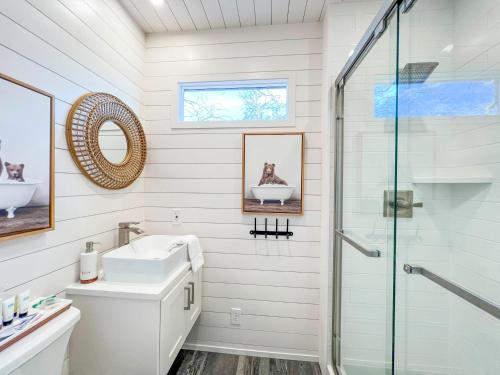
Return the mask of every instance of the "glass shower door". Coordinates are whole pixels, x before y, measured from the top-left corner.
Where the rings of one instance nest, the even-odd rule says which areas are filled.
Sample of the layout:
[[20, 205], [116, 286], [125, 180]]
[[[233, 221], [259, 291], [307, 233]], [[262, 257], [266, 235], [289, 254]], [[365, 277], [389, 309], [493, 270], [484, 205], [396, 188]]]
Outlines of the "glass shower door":
[[411, 215], [397, 217], [397, 275], [395, 347], [395, 374], [500, 375], [500, 111], [499, 105], [500, 83], [500, 4], [498, 0], [466, 1], [418, 0], [408, 13], [400, 12], [400, 24], [398, 112], [398, 194], [412, 193]]
[[397, 53], [397, 11], [385, 24], [385, 32], [381, 29], [376, 41], [359, 62], [337, 93], [338, 116], [336, 127], [336, 164], [335, 277], [334, 347], [333, 354], [338, 372], [345, 375], [367, 375], [390, 374], [392, 366], [393, 301], [394, 275], [393, 271], [394, 225], [393, 206], [384, 207], [384, 192], [393, 191], [395, 186], [396, 91]]
[[339, 374], [350, 375], [392, 374], [403, 375], [500, 375], [500, 35], [500, 2], [493, 0], [474, 2], [467, 0], [385, 1], [377, 23], [372, 24], [365, 35], [360, 54], [356, 50], [337, 81], [334, 280], [333, 361]]

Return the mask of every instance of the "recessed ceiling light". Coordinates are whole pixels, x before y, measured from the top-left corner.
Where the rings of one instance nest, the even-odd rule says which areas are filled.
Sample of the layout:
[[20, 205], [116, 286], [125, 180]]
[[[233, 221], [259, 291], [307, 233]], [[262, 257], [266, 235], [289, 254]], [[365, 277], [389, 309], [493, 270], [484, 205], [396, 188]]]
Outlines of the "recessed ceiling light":
[[165, 0], [150, 0], [151, 3], [155, 6], [159, 6], [163, 5], [164, 1]]

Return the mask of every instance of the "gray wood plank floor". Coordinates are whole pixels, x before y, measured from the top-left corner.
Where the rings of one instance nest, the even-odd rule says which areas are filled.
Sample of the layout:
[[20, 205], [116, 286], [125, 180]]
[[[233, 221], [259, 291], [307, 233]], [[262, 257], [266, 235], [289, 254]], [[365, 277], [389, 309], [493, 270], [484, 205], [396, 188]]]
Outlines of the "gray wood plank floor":
[[169, 375], [322, 375], [318, 363], [253, 357], [196, 351], [182, 350], [168, 374]]

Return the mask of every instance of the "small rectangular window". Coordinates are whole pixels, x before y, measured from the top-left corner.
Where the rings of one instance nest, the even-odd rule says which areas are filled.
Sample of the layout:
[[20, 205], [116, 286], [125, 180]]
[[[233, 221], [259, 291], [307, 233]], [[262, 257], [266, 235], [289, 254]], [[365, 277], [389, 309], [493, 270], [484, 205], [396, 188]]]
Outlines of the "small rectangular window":
[[287, 78], [277, 80], [252, 80], [236, 81], [180, 83], [178, 120], [183, 123], [190, 122], [203, 122], [207, 123], [214, 122], [232, 123], [239, 122], [286, 122], [290, 119], [288, 84]]

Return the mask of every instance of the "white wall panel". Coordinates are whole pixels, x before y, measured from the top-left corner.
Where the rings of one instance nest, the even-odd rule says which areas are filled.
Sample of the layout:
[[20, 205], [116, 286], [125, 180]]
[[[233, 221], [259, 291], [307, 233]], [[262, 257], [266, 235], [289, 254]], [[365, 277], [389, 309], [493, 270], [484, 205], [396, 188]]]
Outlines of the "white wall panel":
[[[320, 193], [321, 165], [320, 96], [322, 49], [321, 31], [318, 25], [287, 26], [247, 28], [229, 33], [221, 31], [176, 35], [148, 35], [146, 55], [147, 65], [146, 89], [145, 117], [158, 119], [176, 99], [175, 84], [176, 76], [186, 76], [192, 79], [234, 79], [234, 73], [263, 71], [270, 72], [296, 71], [297, 80], [296, 97], [297, 129], [306, 131], [305, 172], [305, 215], [300, 217], [289, 217], [294, 236], [290, 239], [253, 239], [248, 233], [253, 227], [253, 217], [240, 214], [242, 129], [172, 129], [173, 118], [146, 121], [150, 149], [145, 181], [145, 198], [147, 231], [151, 233], [194, 233], [200, 236], [205, 252], [203, 312], [198, 325], [188, 339], [188, 345], [207, 346], [236, 350], [250, 350], [275, 355], [315, 358], [318, 352], [319, 271]], [[242, 308], [242, 325], [238, 327], [229, 325], [230, 307]], [[173, 208], [181, 208], [182, 225], [172, 224]], [[230, 5], [222, 2], [225, 18]], [[274, 225], [274, 216], [269, 216], [269, 226]], [[288, 1], [283, 13], [286, 19]], [[286, 222], [280, 217], [280, 228]], [[258, 225], [264, 225], [262, 216]]]
[[85, 242], [91, 240], [103, 243], [97, 248], [101, 253], [116, 246], [117, 222], [133, 219], [144, 221], [143, 196], [144, 185], [142, 178], [128, 188], [118, 192], [101, 189], [86, 179], [75, 166], [67, 150], [64, 134], [66, 117], [72, 103], [80, 96], [90, 91], [105, 91], [117, 95], [139, 113], [142, 96], [144, 49], [144, 35], [115, 0], [98, 1], [92, 0], [72, 1], [7, 0], [0, 3], [0, 72], [44, 90], [55, 96], [55, 156], [55, 188], [56, 230], [43, 234], [2, 242], [0, 246], [0, 291], [9, 295], [27, 289], [35, 296], [59, 293], [69, 284], [77, 280], [79, 269], [79, 255], [85, 248]]
[[[247, 314], [243, 314], [241, 318], [241, 324], [238, 328], [249, 330], [260, 330], [287, 333], [294, 333], [312, 335], [318, 335], [318, 320], [277, 317], [265, 317]], [[236, 328], [234, 325], [230, 325], [228, 313], [207, 312], [201, 316], [199, 324], [203, 326], [232, 328]]]
[[174, 46], [156, 47], [148, 48], [146, 52], [146, 62], [161, 61], [179, 61], [203, 59], [216, 59], [259, 56], [271, 56], [297, 54], [322, 54], [322, 42], [320, 37], [306, 39], [292, 40], [285, 39], [277, 41], [273, 40], [267, 41], [253, 41], [234, 43], [228, 43], [218, 42], [212, 45], [206, 44], [183, 46]]
[[[319, 258], [321, 153], [320, 112], [319, 104], [322, 66], [322, 34], [320, 25], [298, 25], [246, 28], [239, 31], [216, 30], [196, 33], [149, 35], [147, 41], [140, 29], [116, 0], [61, 0], [48, 2], [40, 0], [6, 0], [0, 7], [0, 72], [55, 94], [56, 194], [56, 230], [45, 234], [2, 243], [0, 254], [0, 290], [13, 293], [30, 287], [33, 294], [59, 293], [77, 279], [80, 253], [89, 239], [101, 242], [101, 254], [116, 246], [118, 221], [138, 220], [145, 223], [148, 233], [198, 234], [206, 252], [204, 313], [189, 342], [199, 345], [227, 346], [234, 350], [243, 349], [316, 359], [318, 352], [319, 296]], [[229, 78], [237, 72], [269, 72], [276, 75], [294, 73], [296, 81], [296, 130], [306, 131], [305, 178], [305, 216], [289, 218], [294, 235], [292, 239], [254, 239], [248, 234], [253, 225], [253, 217], [240, 215], [241, 167], [241, 129], [173, 130], [171, 111], [176, 95], [171, 86], [180, 75], [196, 79]], [[81, 174], [69, 155], [65, 140], [65, 120], [72, 103], [80, 96], [91, 91], [106, 91], [121, 98], [143, 118], [150, 148], [145, 175], [127, 189], [110, 191], [96, 187]], [[151, 31], [162, 28], [174, 31], [204, 23], [212, 28], [252, 24], [271, 17], [271, 6], [266, 14], [253, 12], [247, 2], [221, 1], [222, 12], [213, 7], [210, 0], [171, 1], [164, 7], [154, 9], [138, 7], [129, 1], [123, 1], [128, 10], [142, 19], [142, 27]], [[242, 325], [238, 329], [229, 325], [228, 314], [231, 306], [243, 309]], [[172, 208], [182, 208], [184, 223], [179, 226], [172, 223]], [[170, 7], [185, 7], [184, 19], [176, 19]]]

